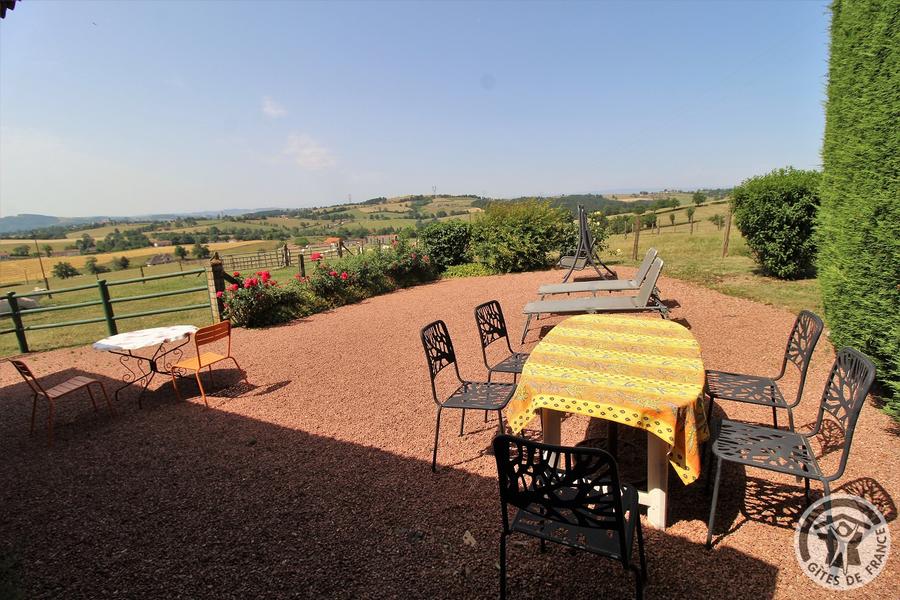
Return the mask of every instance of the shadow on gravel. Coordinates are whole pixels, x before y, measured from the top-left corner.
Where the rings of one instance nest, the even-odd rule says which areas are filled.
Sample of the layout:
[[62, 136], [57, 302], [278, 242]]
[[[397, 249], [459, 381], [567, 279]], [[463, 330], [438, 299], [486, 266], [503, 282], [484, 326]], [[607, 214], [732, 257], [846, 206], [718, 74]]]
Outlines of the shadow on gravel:
[[[0, 560], [11, 567], [0, 570], [4, 577], [20, 580], [26, 597], [304, 598], [495, 598], [498, 593], [498, 544], [500, 517], [496, 479], [446, 467], [432, 475], [429, 456], [420, 459], [390, 453], [358, 443], [330, 438], [164, 396], [162, 390], [155, 410], [139, 410], [134, 402], [121, 402], [117, 417], [102, 417], [102, 425], [87, 431], [81, 426], [62, 427], [52, 450], [26, 434], [30, 407], [28, 391], [18, 384], [2, 388], [4, 418], [0, 425], [0, 449], [5, 459], [0, 475]], [[773, 598], [778, 568], [774, 565], [725, 546], [709, 554], [700, 544], [646, 527], [645, 532], [650, 578], [646, 597]], [[568, 598], [633, 597], [632, 578], [615, 564], [585, 553], [571, 554], [557, 547], [542, 555], [536, 542], [522, 539], [510, 545], [509, 591], [512, 598], [543, 597]], [[725, 585], [717, 574], [740, 575], [740, 586]], [[476, 543], [464, 543], [467, 531]]]

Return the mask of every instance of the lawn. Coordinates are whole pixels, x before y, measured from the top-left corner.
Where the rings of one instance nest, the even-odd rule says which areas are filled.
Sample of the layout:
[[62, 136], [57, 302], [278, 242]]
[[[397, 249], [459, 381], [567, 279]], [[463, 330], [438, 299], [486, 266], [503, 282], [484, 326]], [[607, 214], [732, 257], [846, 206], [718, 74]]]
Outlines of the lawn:
[[[820, 290], [816, 279], [789, 281], [780, 280], [760, 274], [743, 237], [734, 226], [731, 231], [729, 255], [723, 259], [721, 255], [724, 230], [718, 232], [712, 223], [705, 221], [695, 225], [695, 235], [689, 235], [687, 225], [678, 226], [676, 232], [670, 227], [663, 227], [658, 235], [648, 230], [642, 231], [639, 240], [641, 259], [648, 248], [655, 247], [665, 262], [664, 275], [695, 283], [731, 295], [786, 308], [796, 313], [805, 308], [821, 314], [823, 309]], [[633, 243], [633, 236], [613, 235], [608, 241], [608, 250], [603, 253], [603, 258], [613, 264], [624, 264], [634, 266], [641, 261], [630, 261], [630, 255]]]

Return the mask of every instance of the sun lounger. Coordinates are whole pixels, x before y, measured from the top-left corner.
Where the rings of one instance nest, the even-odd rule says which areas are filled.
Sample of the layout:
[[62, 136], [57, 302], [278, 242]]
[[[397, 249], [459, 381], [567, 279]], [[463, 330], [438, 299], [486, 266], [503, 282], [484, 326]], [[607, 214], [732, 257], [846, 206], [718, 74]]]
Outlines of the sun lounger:
[[560, 300], [540, 300], [528, 303], [522, 312], [528, 316], [521, 336], [523, 343], [531, 320], [535, 315], [548, 314], [573, 314], [619, 312], [641, 312], [654, 311], [659, 313], [661, 317], [668, 318], [668, 309], [653, 292], [656, 286], [663, 264], [663, 260], [657, 257], [653, 262], [636, 296], [614, 296], [594, 297]]
[[657, 251], [651, 247], [647, 253], [633, 279], [623, 280], [601, 280], [542, 285], [537, 292], [543, 297], [547, 295], [561, 294], [566, 293], [595, 292], [631, 291], [639, 289], [657, 255]]

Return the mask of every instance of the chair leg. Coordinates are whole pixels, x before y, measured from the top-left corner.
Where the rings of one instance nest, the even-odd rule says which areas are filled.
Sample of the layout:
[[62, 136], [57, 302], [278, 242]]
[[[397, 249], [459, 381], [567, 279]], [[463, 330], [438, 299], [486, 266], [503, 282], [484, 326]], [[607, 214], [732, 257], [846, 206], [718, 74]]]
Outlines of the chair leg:
[[202, 398], [207, 408], [209, 407], [206, 395], [202, 383], [200, 376], [200, 371], [199, 369], [195, 372], [195, 376], [198, 383], [199, 389], [200, 389]]
[[[487, 379], [488, 383], [491, 383], [493, 371], [489, 370]], [[484, 411], [484, 422], [487, 423], [488, 421], [488, 411]]]
[[112, 415], [113, 414], [117, 414], [114, 407], [103, 383], [98, 381], [97, 383], [106, 401], [108, 407]]
[[795, 428], [792, 410], [789, 406], [787, 410], [789, 422], [789, 428], [791, 432], [794, 432], [794, 428]]
[[714, 487], [710, 510], [708, 525], [708, 532], [706, 542], [706, 548], [711, 550], [712, 542], [712, 538], [715, 516], [716, 507], [718, 498], [721, 471], [722, 457], [717, 457]]
[[234, 357], [230, 356], [228, 358], [233, 361], [237, 368], [241, 374], [244, 381], [249, 387], [249, 380], [248, 380], [246, 371], [240, 367], [240, 366]]
[[31, 419], [30, 433], [33, 434], [34, 432], [34, 428], [36, 411], [36, 407], [38, 396], [37, 394], [33, 394], [33, 403]]
[[53, 435], [53, 412], [54, 408], [52, 399], [48, 399], [48, 447], [52, 447]]
[[439, 406], [437, 412], [435, 436], [433, 451], [432, 471], [436, 473], [436, 463], [438, 443], [439, 437], [440, 423], [442, 407]]
[[647, 578], [647, 571], [643, 537], [642, 532], [642, 528], [639, 515], [636, 515], [636, 529], [638, 546], [640, 565], [641, 577], [645, 582]]
[[466, 409], [462, 409], [462, 413], [460, 425], [460, 429], [459, 436], [463, 436], [464, 432], [464, 425], [465, 415]]
[[777, 410], [778, 409], [774, 406], [772, 407], [773, 423], [773, 427], [778, 430]]
[[636, 597], [638, 600], [642, 600], [644, 596], [643, 593], [643, 585], [644, 581], [639, 569], [633, 566], [629, 566], [627, 570], [631, 570], [634, 573], [636, 590]]
[[177, 385], [176, 375], [174, 371], [171, 374], [173, 388], [176, 394], [176, 396], [179, 401], [183, 401], [183, 397], [181, 396], [180, 391]]
[[501, 600], [505, 600], [506, 596], [506, 534], [501, 532], [500, 549], [500, 596]]
[[810, 481], [808, 478], [804, 478], [804, 494], [807, 508], [811, 503], [810, 494]]
[[502, 409], [497, 411], [498, 415], [498, 423], [499, 435], [503, 435], [505, 432], [505, 425], [502, 413]]
[[524, 328], [523, 329], [522, 335], [520, 343], [524, 343], [527, 332], [533, 315], [529, 314], [527, 317]]
[[95, 397], [94, 396], [91, 388], [89, 384], [86, 388], [87, 391], [93, 406], [94, 412], [97, 412], [98, 410]]

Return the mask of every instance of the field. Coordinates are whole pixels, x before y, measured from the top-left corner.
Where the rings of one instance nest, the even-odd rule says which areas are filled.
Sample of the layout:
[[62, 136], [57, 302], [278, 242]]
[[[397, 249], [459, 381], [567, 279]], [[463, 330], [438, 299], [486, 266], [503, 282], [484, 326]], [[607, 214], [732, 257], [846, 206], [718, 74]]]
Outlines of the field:
[[[715, 226], [707, 221], [695, 226], [695, 235], [689, 235], [687, 226], [677, 226], [678, 231], [663, 227], [659, 235], [646, 230], [642, 231], [639, 240], [639, 258], [642, 258], [648, 248], [655, 247], [665, 262], [663, 274], [672, 277], [699, 284], [726, 294], [786, 308], [795, 312], [806, 308], [822, 314], [822, 301], [817, 279], [785, 281], [761, 275], [741, 234], [735, 227], [731, 228], [728, 257], [721, 258], [723, 231], [716, 231]], [[608, 250], [601, 255], [604, 261], [609, 260], [609, 265], [620, 264], [635, 266], [639, 261], [630, 261], [633, 236], [613, 235], [608, 241]]]
[[[55, 284], [51, 276], [52, 266], [59, 262], [68, 262], [78, 269], [82, 269], [90, 256], [97, 258], [99, 264], [106, 264], [121, 256], [128, 257], [135, 268], [156, 254], [173, 254], [174, 248], [170, 246], [161, 248], [149, 247], [109, 253], [63, 257], [42, 257], [42, 261], [47, 275], [51, 280], [51, 287], [69, 287], [75, 279], [63, 280]], [[15, 283], [38, 284], [42, 285], [40, 264], [38, 258], [0, 260], [0, 285]], [[275, 246], [277, 242], [252, 241], [228, 242], [207, 244], [212, 252], [236, 251], [251, 251], [261, 248], [270, 249]]]

